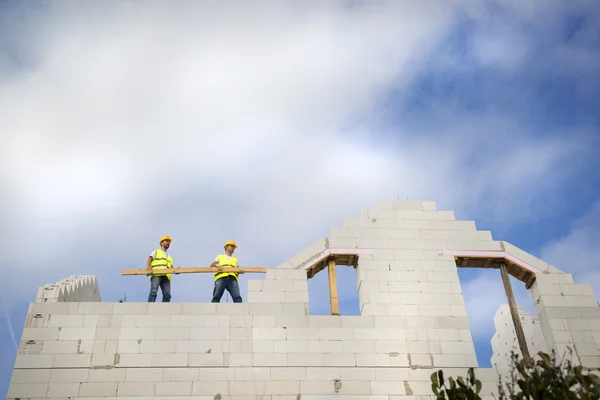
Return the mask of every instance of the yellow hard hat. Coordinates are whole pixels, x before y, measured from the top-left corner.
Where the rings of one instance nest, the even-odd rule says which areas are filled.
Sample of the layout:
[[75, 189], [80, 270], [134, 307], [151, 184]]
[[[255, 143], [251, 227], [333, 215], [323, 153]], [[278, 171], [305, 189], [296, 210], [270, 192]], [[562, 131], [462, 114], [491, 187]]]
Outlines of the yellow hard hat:
[[237, 246], [235, 241], [229, 241], [225, 243], [224, 248], [228, 246], [228, 245], [232, 245], [236, 250], [238, 246]]
[[170, 242], [172, 242], [172, 238], [167, 235], [160, 237], [159, 243], [159, 245], [162, 241], [167, 240]]

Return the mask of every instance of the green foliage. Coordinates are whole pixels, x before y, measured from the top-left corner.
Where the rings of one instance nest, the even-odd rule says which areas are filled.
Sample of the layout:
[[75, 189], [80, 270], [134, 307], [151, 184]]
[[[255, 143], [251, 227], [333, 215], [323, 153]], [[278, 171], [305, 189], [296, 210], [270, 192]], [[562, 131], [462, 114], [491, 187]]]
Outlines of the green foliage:
[[[568, 358], [559, 362], [553, 351], [552, 356], [542, 352], [538, 353], [539, 358], [533, 363], [528, 363], [524, 360], [519, 360], [519, 356], [513, 352], [511, 355], [510, 378], [509, 382], [503, 382], [501, 375], [498, 381], [498, 400], [505, 400], [600, 400], [600, 378], [598, 374], [599, 370], [588, 369], [581, 366], [573, 366]], [[473, 368], [469, 368], [466, 382], [461, 376], [455, 379], [449, 377], [447, 386], [441, 370], [431, 374], [432, 390], [438, 400], [480, 400], [481, 382], [476, 379]], [[590, 373], [596, 370], [596, 374]]]
[[[518, 355], [513, 352], [511, 356], [510, 382], [503, 383], [499, 376], [498, 388], [499, 400], [555, 399], [566, 400], [570, 399], [593, 400], [600, 400], [600, 376], [590, 373], [594, 370], [579, 366], [573, 366], [569, 357], [559, 362], [553, 350], [552, 356], [542, 352], [538, 353], [539, 358], [533, 365], [529, 365], [523, 360], [519, 360]], [[572, 355], [571, 348], [568, 356]]]
[[475, 378], [474, 369], [469, 367], [466, 383], [462, 377], [458, 377], [455, 381], [452, 377], [448, 378], [448, 386], [446, 386], [443, 375], [443, 371], [439, 370], [431, 375], [432, 385], [432, 392], [436, 395], [438, 400], [442, 399], [455, 400], [481, 400], [480, 393], [482, 386], [481, 382]]

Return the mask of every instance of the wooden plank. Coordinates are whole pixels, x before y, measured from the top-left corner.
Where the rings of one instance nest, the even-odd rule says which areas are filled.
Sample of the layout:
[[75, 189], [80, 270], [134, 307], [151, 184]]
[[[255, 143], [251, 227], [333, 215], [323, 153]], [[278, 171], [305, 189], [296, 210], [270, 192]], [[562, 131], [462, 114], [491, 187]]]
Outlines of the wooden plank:
[[531, 274], [531, 275], [527, 280], [526, 285], [526, 289], [530, 289], [534, 282], [535, 282], [536, 278], [535, 274]]
[[[203, 273], [213, 273], [218, 272], [218, 268], [204, 267], [188, 267], [184, 268], [164, 268], [151, 270], [144, 269], [140, 269], [122, 270], [122, 276], [139, 275], [149, 275], [170, 273], [171, 274]], [[266, 273], [267, 268], [257, 267], [241, 267], [242, 270], [248, 273]], [[227, 268], [226, 270], [229, 272], [239, 272], [241, 268]]]
[[331, 315], [335, 315], [339, 316], [339, 309], [338, 294], [336, 276], [336, 263], [334, 259], [330, 259], [328, 267], [329, 289], [330, 293], [330, 299]]
[[529, 365], [531, 365], [531, 359], [520, 318], [518, 312], [507, 269], [505, 263], [500, 265], [501, 276], [507, 297], [512, 318], [517, 338], [521, 352], [525, 361]]
[[465, 259], [464, 257], [461, 263], [461, 267], [466, 267], [469, 260], [468, 256], [467, 258], [466, 256]]

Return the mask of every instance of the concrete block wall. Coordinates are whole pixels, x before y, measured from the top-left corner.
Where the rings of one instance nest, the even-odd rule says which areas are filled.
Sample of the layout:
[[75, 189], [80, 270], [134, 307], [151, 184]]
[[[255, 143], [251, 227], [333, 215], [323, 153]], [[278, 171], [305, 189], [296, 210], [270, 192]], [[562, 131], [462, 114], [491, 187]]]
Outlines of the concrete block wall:
[[[455, 221], [453, 212], [437, 210], [433, 202], [390, 202], [380, 202], [376, 209], [364, 211], [360, 218], [346, 220], [341, 228], [332, 229], [330, 237], [318, 241], [258, 279], [249, 281], [248, 303], [102, 303], [94, 284], [78, 286], [90, 292], [77, 295], [52, 297], [55, 301], [37, 301], [31, 304], [22, 337], [7, 399], [128, 399], [315, 400], [319, 399], [382, 400], [417, 399], [431, 394], [430, 374], [442, 368], [447, 376], [465, 375], [468, 366], [478, 366], [454, 258], [440, 255], [439, 250], [490, 250], [519, 252], [503, 242], [493, 241], [489, 231], [477, 231], [473, 221]], [[356, 286], [360, 295], [361, 316], [308, 316], [308, 284], [304, 267], [324, 251], [341, 248], [371, 249], [373, 253], [359, 256]], [[542, 331], [549, 346], [562, 344], [563, 332], [585, 332], [576, 328], [592, 328], [600, 319], [595, 319], [589, 302], [574, 294], [567, 299], [568, 307], [554, 298], [553, 284], [572, 292], [563, 273], [547, 265], [543, 276], [554, 277], [537, 285]], [[493, 369], [480, 369], [476, 373], [484, 383], [483, 393], [489, 400], [496, 389], [497, 376]], [[589, 344], [590, 334], [581, 334], [582, 343]], [[576, 316], [572, 318], [558, 312], [556, 308]]]
[[89, 276], [71, 276], [60, 281], [54, 284], [48, 284], [38, 289], [38, 293], [36, 299], [37, 302], [76, 302], [89, 301], [94, 302], [101, 301], [100, 293], [97, 281], [95, 276]]
[[363, 211], [361, 218], [344, 220], [343, 228], [331, 229], [329, 241], [330, 248], [365, 248], [373, 250], [373, 254], [359, 257], [357, 272], [361, 315], [374, 317], [388, 329], [396, 329], [402, 332], [405, 345], [398, 351], [410, 360], [408, 364], [431, 367], [477, 367], [477, 361], [454, 257], [439, 255], [440, 250], [501, 250], [501, 243], [493, 241], [490, 231], [477, 231], [474, 221], [456, 221], [453, 211], [438, 211], [434, 202], [385, 201], [379, 203], [377, 209]]
[[571, 358], [572, 362], [589, 367], [600, 368], [600, 308], [589, 285], [575, 284], [571, 275], [563, 273], [559, 274], [540, 274], [531, 288], [531, 292], [544, 336], [549, 348], [554, 349], [560, 357], [568, 353], [568, 348], [574, 351]]
[[[493, 354], [491, 358], [491, 363], [494, 367], [506, 370], [510, 367], [511, 361], [511, 352], [515, 351], [522, 359], [522, 354], [516, 337], [516, 333], [508, 304], [502, 304], [494, 317], [495, 333], [491, 340]], [[518, 309], [520, 318], [530, 355], [535, 356], [540, 350], [548, 354], [548, 350], [540, 324], [539, 319], [525, 312], [519, 307]]]
[[[430, 394], [430, 376], [434, 369], [412, 364], [398, 349], [407, 343], [399, 328], [382, 328], [378, 316], [310, 316], [286, 312], [281, 303], [111, 303], [32, 303], [31, 315], [23, 332], [7, 399], [38, 399], [151, 399], [240, 400], [252, 399], [271, 400], [323, 399], [388, 400], [413, 399]], [[477, 375], [485, 382], [484, 391], [492, 394], [497, 379], [491, 370], [479, 370]], [[445, 374], [465, 376], [466, 368], [444, 368]]]

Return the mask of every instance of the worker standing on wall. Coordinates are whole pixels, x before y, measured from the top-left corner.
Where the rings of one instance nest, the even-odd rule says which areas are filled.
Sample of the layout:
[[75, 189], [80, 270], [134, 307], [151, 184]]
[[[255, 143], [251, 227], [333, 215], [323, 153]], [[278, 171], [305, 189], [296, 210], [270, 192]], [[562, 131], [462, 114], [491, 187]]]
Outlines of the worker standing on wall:
[[[212, 268], [218, 268], [218, 272], [215, 272], [214, 283], [213, 297], [211, 302], [215, 303], [219, 303], [225, 290], [227, 290], [232, 297], [234, 303], [241, 303], [242, 299], [240, 292], [238, 280], [238, 272], [228, 271], [226, 270], [229, 269], [239, 267], [237, 258], [232, 255], [237, 247], [235, 241], [228, 241], [224, 246], [225, 254], [219, 254], [211, 264]], [[240, 270], [239, 273], [242, 274], [246, 271]]]
[[[164, 236], [160, 238], [159, 243], [161, 247], [153, 250], [147, 260], [147, 269], [148, 271], [159, 268], [173, 268], [173, 261], [171, 256], [167, 252], [170, 246], [172, 239], [168, 236]], [[148, 302], [155, 302], [157, 296], [158, 288], [160, 287], [162, 294], [162, 302], [170, 302], [171, 296], [171, 274], [158, 274], [154, 275], [150, 275], [151, 288], [148, 298]]]

